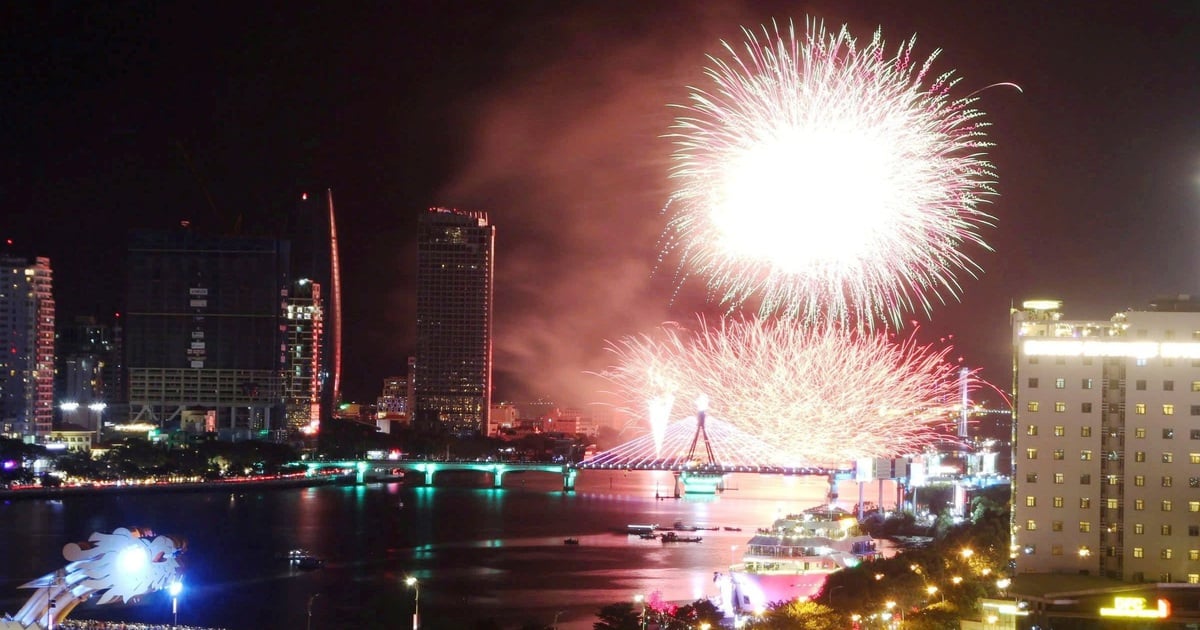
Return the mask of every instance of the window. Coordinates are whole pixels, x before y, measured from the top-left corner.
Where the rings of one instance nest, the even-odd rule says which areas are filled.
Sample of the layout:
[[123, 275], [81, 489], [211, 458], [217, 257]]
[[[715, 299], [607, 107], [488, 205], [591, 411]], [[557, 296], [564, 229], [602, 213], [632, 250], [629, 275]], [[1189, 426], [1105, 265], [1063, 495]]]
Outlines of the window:
[[1039, 402], [1034, 401], [1027, 403], [1027, 410], [1030, 412], [1037, 412], [1039, 407]]
[[1036, 496], [1026, 496], [1026, 507], [1036, 507]]
[[1135, 390], [1142, 391], [1146, 390], [1147, 381], [1144, 379], [1137, 379], [1135, 385]]
[[[1192, 429], [1190, 432], [1190, 439], [1195, 440], [1200, 440], [1200, 429]], [[1192, 415], [1200, 415], [1199, 413]], [[1200, 407], [1198, 404], [1197, 407]]]
[[1038, 388], [1038, 377], [1030, 377], [1027, 382], [1029, 388]]
[[1026, 434], [1029, 436], [1038, 436], [1038, 429], [1037, 425], [1028, 425], [1027, 427]]
[[1146, 403], [1136, 403], [1134, 407], [1135, 407], [1135, 414], [1140, 415], [1146, 415]]
[[1092, 413], [1092, 402], [1085, 402], [1081, 404], [1081, 413]]
[[1093, 458], [1093, 451], [1089, 449], [1081, 450], [1080, 461], [1091, 461]]
[[1086, 390], [1093, 388], [1093, 379], [1088, 378], [1084, 378], [1081, 382], [1081, 388]]
[[1172, 511], [1173, 505], [1173, 501], [1169, 499], [1161, 501], [1161, 511], [1167, 512]]
[[1163, 415], [1174, 415], [1175, 409], [1175, 404], [1162, 404], [1162, 411]]
[[1191, 391], [1194, 392], [1200, 392], [1200, 381], [1192, 381], [1191, 384]]
[[1136, 475], [1134, 478], [1134, 485], [1140, 487], [1145, 485], [1145, 477], [1142, 475]]
[[1080, 509], [1086, 509], [1090, 508], [1091, 501], [1089, 497], [1080, 498]]
[[1063, 521], [1052, 521], [1052, 531], [1061, 532], [1063, 528]]
[[1134, 523], [1133, 534], [1140, 535], [1144, 534], [1144, 524], [1140, 523]]
[[1062, 544], [1053, 544], [1051, 547], [1051, 556], [1061, 556], [1063, 553]]
[[1064, 500], [1062, 496], [1053, 497], [1053, 507], [1060, 508], [1064, 507]]
[[1065, 434], [1065, 429], [1063, 425], [1055, 425], [1054, 430], [1054, 436], [1059, 437], [1063, 437]]
[[1135, 451], [1134, 458], [1134, 462], [1146, 462], [1145, 452], [1143, 451]]
[[1055, 449], [1052, 454], [1052, 460], [1063, 460], [1065, 455], [1064, 449]]
[[1170, 536], [1172, 533], [1172, 526], [1169, 524], [1164, 524], [1160, 526], [1160, 535], [1166, 536]]
[[1134, 511], [1141, 511], [1145, 509], [1145, 501], [1142, 499], [1135, 499], [1134, 504]]
[[1162, 439], [1173, 439], [1174, 433], [1173, 428], [1162, 428]]
[[1164, 548], [1160, 550], [1160, 558], [1166, 560], [1171, 559], [1173, 554], [1171, 548]]
[[1037, 448], [1027, 448], [1026, 451], [1027, 459], [1032, 460], [1037, 459]]
[[1026, 521], [1025, 529], [1028, 531], [1035, 531], [1037, 528], [1036, 520], [1030, 519]]
[[1133, 547], [1133, 558], [1144, 558], [1144, 549], [1141, 547]]
[[1163, 452], [1161, 458], [1162, 463], [1173, 463], [1173, 454], [1169, 452]]
[[1111, 486], [1114, 485], [1119, 485], [1121, 481], [1120, 476], [1115, 474], [1111, 474], [1106, 476], [1106, 483]]
[[1200, 513], [1200, 501], [1188, 501], [1188, 511], [1192, 513]]
[[1174, 391], [1174, 380], [1163, 380], [1163, 391]]
[[1161, 487], [1172, 487], [1173, 481], [1172, 476], [1166, 475], [1161, 478]]
[[1091, 474], [1081, 474], [1079, 482], [1082, 485], [1090, 485], [1091, 481]]
[[1055, 412], [1061, 413], [1066, 411], [1066, 402], [1055, 402]]
[[1054, 484], [1063, 484], [1065, 480], [1065, 476], [1064, 473], [1054, 473]]
[[1200, 584], [1200, 574], [1196, 574], [1189, 573], [1187, 576], [1187, 584]]
[[[1200, 416], [1200, 405], [1190, 405], [1190, 415], [1195, 416]], [[1197, 436], [1197, 431], [1193, 430], [1192, 433], [1192, 439], [1200, 439]]]
[[1200, 525], [1188, 525], [1188, 533], [1189, 537], [1200, 537]]
[[1200, 477], [1189, 477], [1189, 488], [1200, 488]]
[[1082, 426], [1080, 432], [1082, 437], [1086, 438], [1091, 437], [1092, 433], [1092, 426]]
[[[1144, 439], [1146, 434], [1144, 427], [1136, 427], [1135, 430], [1135, 438]], [[1144, 407], [1142, 412], [1144, 414]]]
[[1038, 473], [1027, 473], [1026, 478], [1026, 483], [1036, 483], [1038, 479]]
[[1200, 453], [1189, 453], [1189, 462], [1193, 464], [1200, 464]]
[[1200, 560], [1200, 549], [1189, 549], [1189, 560], [1194, 561]]
[[1089, 533], [1091, 529], [1091, 525], [1089, 521], [1079, 521], [1079, 531], [1082, 533]]
[[1119, 509], [1119, 500], [1115, 498], [1107, 498], [1106, 501], [1106, 509]]
[[1056, 389], [1064, 389], [1065, 387], [1065, 379], [1063, 378], [1057, 378], [1055, 382], [1055, 385]]

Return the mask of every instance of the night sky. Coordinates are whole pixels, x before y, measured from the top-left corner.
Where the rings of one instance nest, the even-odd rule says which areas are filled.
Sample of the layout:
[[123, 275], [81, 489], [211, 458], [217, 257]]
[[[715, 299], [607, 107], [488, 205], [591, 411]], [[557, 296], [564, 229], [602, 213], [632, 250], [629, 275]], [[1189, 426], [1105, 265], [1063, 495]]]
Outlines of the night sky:
[[359, 3], [3, 3], [0, 14], [0, 237], [14, 239], [16, 253], [51, 256], [60, 318], [120, 310], [126, 232], [132, 228], [167, 228], [187, 219], [203, 230], [250, 233], [270, 230], [303, 192], [332, 187], [340, 220], [346, 321], [344, 390], [349, 398], [374, 400], [384, 376], [402, 373], [414, 348], [415, 217], [430, 205], [487, 211], [497, 228], [496, 335], [497, 400], [543, 395], [578, 404], [596, 400], [600, 382], [584, 373], [606, 367], [605, 340], [646, 331], [666, 320], [692, 321], [696, 312], [720, 313], [692, 284], [672, 300], [672, 266], [655, 272], [672, 147], [664, 137], [688, 85], [702, 85], [705, 53], [717, 53], [719, 39], [741, 42], [739, 27], [813, 16], [868, 41], [875, 27], [894, 45], [916, 33], [919, 57], [943, 49], [935, 67], [961, 76], [959, 95], [1005, 80], [1024, 89], [987, 89], [977, 106], [988, 114], [999, 193], [988, 209], [999, 221], [984, 237], [995, 251], [970, 253], [985, 271], [979, 279], [964, 278], [962, 300], [916, 316], [921, 340], [954, 336], [955, 356], [1004, 389], [1010, 377], [1009, 305], [1033, 296], [1064, 299], [1068, 318], [1105, 318], [1162, 294], [1199, 293], [1200, 183], [1200, 3], [1188, 0], [1153, 2], [546, 2], [528, 0]]

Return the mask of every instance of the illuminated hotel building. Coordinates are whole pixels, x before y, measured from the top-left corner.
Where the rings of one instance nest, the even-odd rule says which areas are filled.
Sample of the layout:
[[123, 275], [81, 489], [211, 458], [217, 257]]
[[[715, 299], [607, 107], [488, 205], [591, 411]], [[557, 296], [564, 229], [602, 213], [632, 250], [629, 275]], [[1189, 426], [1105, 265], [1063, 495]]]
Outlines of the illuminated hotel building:
[[1133, 582], [1200, 584], [1200, 302], [1182, 296], [1154, 303], [1149, 310], [1122, 312], [1105, 321], [1071, 321], [1062, 318], [1060, 301], [1028, 301], [1012, 315], [1014, 349], [1013, 494], [1013, 536], [1016, 573], [1086, 574]]
[[418, 237], [417, 320], [417, 347], [414, 380], [414, 420], [425, 427], [438, 426], [454, 434], [482, 434], [486, 431], [491, 398], [494, 228], [484, 213], [432, 208], [420, 216]]
[[0, 435], [16, 438], [36, 437], [44, 439], [51, 433], [53, 420], [55, 340], [55, 303], [52, 290], [52, 273], [49, 259], [44, 257], [30, 259], [0, 255], [0, 351], [0, 413]]
[[279, 359], [283, 369], [282, 383], [288, 432], [314, 433], [319, 429], [321, 416], [321, 390], [324, 336], [324, 313], [321, 285], [305, 278], [293, 282], [293, 287], [284, 301], [284, 313], [280, 328], [284, 331], [283, 356]]

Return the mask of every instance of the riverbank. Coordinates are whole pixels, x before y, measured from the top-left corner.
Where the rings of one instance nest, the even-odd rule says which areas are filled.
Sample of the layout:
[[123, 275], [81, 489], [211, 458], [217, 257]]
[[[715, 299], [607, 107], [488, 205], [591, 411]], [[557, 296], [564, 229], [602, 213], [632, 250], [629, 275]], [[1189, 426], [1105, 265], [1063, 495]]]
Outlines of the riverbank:
[[278, 489], [291, 489], [318, 486], [354, 483], [354, 476], [300, 476], [268, 479], [250, 478], [196, 482], [172, 482], [105, 484], [67, 486], [47, 488], [40, 487], [0, 490], [0, 501], [49, 499], [106, 494], [139, 494], [177, 492], [236, 492]]

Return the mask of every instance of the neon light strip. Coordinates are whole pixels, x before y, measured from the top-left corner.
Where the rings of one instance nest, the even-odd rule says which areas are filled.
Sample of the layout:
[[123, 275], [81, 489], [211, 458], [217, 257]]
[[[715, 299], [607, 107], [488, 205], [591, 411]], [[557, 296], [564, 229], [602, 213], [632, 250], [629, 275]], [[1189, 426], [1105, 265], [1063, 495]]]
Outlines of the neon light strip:
[[1160, 357], [1165, 358], [1200, 359], [1200, 343], [1162, 342], [1101, 341], [1057, 340], [1031, 340], [1024, 341], [1023, 351], [1026, 356], [1065, 356], [1110, 357], [1144, 359]]
[[333, 313], [332, 330], [333, 337], [332, 342], [334, 358], [333, 373], [333, 395], [335, 403], [340, 402], [340, 380], [342, 356], [341, 344], [342, 340], [341, 287], [336, 225], [331, 189], [327, 189], [327, 196], [329, 211], [331, 245], [332, 287], [330, 301]]

